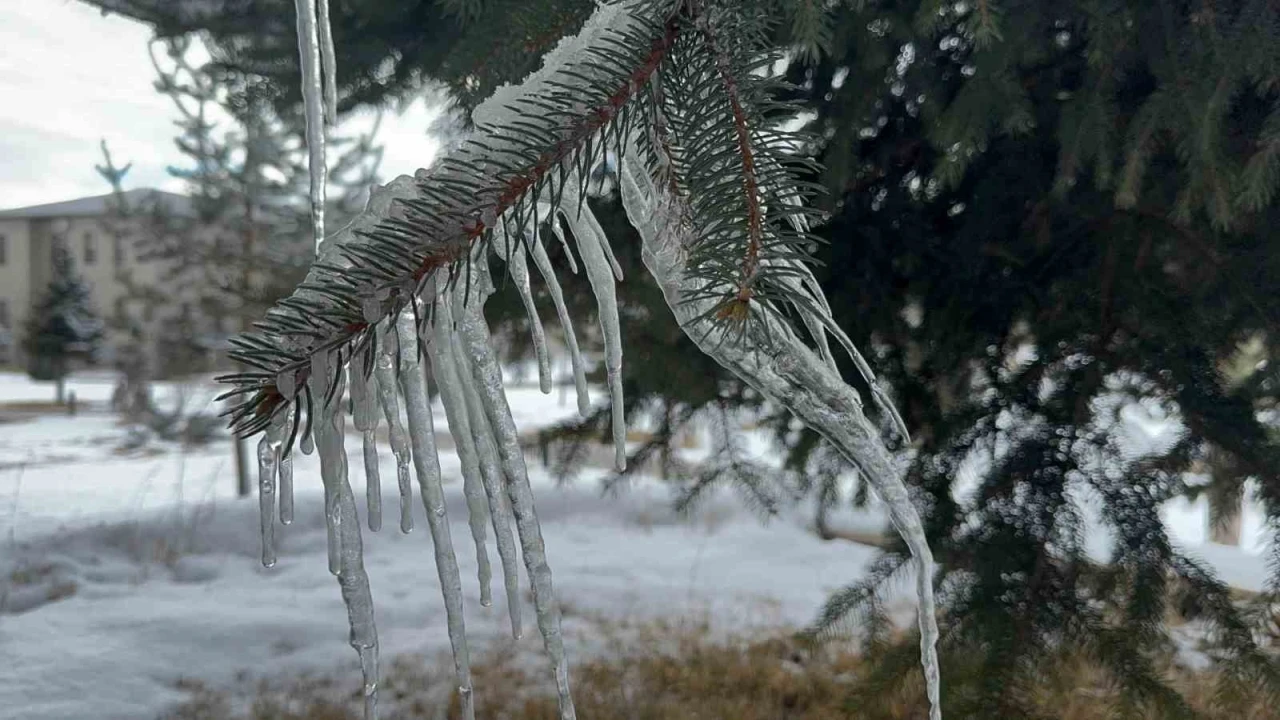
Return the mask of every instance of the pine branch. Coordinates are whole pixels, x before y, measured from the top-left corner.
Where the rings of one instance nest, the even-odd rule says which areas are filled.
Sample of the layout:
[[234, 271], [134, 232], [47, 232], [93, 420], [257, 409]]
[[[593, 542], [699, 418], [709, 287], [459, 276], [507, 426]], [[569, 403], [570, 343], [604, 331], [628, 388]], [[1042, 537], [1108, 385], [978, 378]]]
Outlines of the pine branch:
[[588, 42], [549, 58], [547, 68], [518, 88], [499, 94], [476, 110], [476, 133], [450, 155], [413, 179], [404, 177], [373, 193], [368, 209], [347, 228], [325, 242], [320, 257], [292, 300], [271, 310], [257, 326], [258, 334], [237, 339], [231, 357], [242, 362], [255, 361], [264, 372], [254, 378], [238, 380], [227, 395], [244, 398], [228, 411], [237, 434], [250, 435], [263, 430], [277, 413], [285, 410], [309, 377], [311, 355], [343, 348], [361, 353], [372, 339], [371, 327], [380, 319], [400, 311], [429, 284], [466, 282], [464, 267], [474, 245], [490, 243], [499, 221], [520, 230], [536, 220], [538, 199], [548, 197], [558, 206], [565, 190], [567, 171], [588, 165], [622, 134], [610, 129], [624, 123], [624, 112], [665, 58], [681, 27], [676, 15], [665, 12], [666, 3], [649, 0], [612, 8], [612, 27], [598, 14]]

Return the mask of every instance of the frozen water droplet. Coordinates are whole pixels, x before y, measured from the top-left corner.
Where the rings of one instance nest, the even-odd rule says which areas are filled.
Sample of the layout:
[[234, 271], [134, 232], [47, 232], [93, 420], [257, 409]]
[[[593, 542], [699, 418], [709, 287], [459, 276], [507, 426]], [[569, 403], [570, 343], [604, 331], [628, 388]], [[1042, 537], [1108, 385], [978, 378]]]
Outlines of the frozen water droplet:
[[287, 370], [282, 372], [277, 376], [276, 385], [277, 389], [286, 400], [291, 400], [297, 393], [296, 377], [293, 370]]

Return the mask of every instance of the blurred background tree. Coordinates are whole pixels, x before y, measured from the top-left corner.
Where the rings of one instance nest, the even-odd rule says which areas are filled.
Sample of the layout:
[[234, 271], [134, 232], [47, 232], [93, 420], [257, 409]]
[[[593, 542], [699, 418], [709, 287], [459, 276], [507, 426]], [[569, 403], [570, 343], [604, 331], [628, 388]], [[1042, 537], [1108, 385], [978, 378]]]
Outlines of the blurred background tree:
[[91, 364], [96, 361], [103, 335], [103, 324], [90, 299], [89, 289], [75, 267], [66, 245], [65, 232], [55, 227], [52, 231], [50, 280], [28, 319], [24, 335], [29, 374], [34, 380], [55, 381], [57, 404], [66, 403], [65, 380], [77, 363]]
[[[1170, 539], [1159, 511], [1173, 497], [1209, 495], [1219, 527], [1229, 531], [1248, 485], [1274, 527], [1280, 518], [1276, 421], [1280, 254], [1274, 234], [1280, 173], [1280, 9], [1267, 0], [1186, 1], [864, 0], [760, 0], [777, 13], [797, 115], [822, 141], [806, 151], [821, 160], [829, 221], [820, 227], [823, 287], [844, 330], [874, 347], [873, 365], [890, 387], [916, 439], [901, 453], [927, 507], [927, 524], [943, 573], [947, 707], [956, 716], [1034, 717], [1026, 700], [1037, 681], [1036, 670], [1066, 648], [1082, 649], [1114, 678], [1130, 706], [1168, 718], [1192, 714], [1157, 661], [1172, 642], [1163, 621], [1170, 611], [1211, 626], [1223, 703], [1264, 693], [1280, 702], [1280, 669], [1257, 641], [1276, 600], [1273, 592], [1244, 602]], [[380, 0], [332, 5], [342, 108], [386, 104], [441, 83], [462, 114], [493, 88], [534, 68], [537, 57], [588, 14], [592, 0]], [[671, 473], [685, 501], [713, 483], [735, 482], [768, 509], [800, 496], [815, 497], [822, 509], [866, 495], [841, 483], [852, 471], [816, 434], [794, 428], [690, 347], [664, 313], [638, 262], [638, 241], [615, 245], [627, 282], [621, 286], [629, 411], [663, 419], [637, 452], [662, 458], [686, 423], [732, 424], [735, 410], [755, 410], [757, 424], [775, 428], [782, 470], [756, 465], [737, 451], [733, 432], [720, 432], [709, 466]], [[282, 89], [272, 100], [285, 109], [298, 105], [291, 4], [285, 0], [90, 0], [152, 23], [163, 37], [200, 33], [220, 65], [263, 73]], [[912, 639], [888, 640], [881, 593], [905, 566], [906, 550], [891, 544], [869, 576], [834, 595], [814, 630], [836, 632], [856, 618], [880, 661], [875, 672], [853, 684], [868, 717], [914, 669]], [[1175, 428], [1159, 442], [1141, 443], [1124, 431], [1119, 415], [1136, 409]], [[560, 429], [561, 441], [607, 433], [607, 412]], [[560, 442], [559, 468], [570, 471], [588, 445]], [[581, 281], [566, 286], [575, 313], [588, 312], [589, 291]], [[1107, 536], [1085, 535], [1095, 510]], [[524, 322], [512, 299], [507, 322]], [[608, 213], [608, 192], [595, 201]]]

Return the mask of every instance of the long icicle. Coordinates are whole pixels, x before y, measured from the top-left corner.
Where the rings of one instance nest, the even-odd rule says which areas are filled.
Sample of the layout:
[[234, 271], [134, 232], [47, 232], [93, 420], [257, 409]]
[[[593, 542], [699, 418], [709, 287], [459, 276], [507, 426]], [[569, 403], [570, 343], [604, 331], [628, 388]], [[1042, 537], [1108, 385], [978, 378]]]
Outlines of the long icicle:
[[[491, 516], [464, 395], [453, 359], [452, 339], [449, 333], [450, 321], [446, 293], [436, 298], [437, 306], [425, 345], [430, 367], [446, 416], [462, 471], [464, 494], [468, 505], [470, 529], [476, 549], [481, 605], [487, 607], [492, 605], [491, 577], [492, 571], [486, 545], [486, 523], [491, 522]], [[503, 531], [495, 526], [495, 537], [505, 567], [509, 560], [503, 553]], [[505, 533], [505, 543], [513, 550], [509, 526]]]
[[525, 308], [530, 324], [530, 330], [538, 365], [539, 375], [539, 386], [542, 393], [549, 394], [552, 389], [552, 380], [549, 356], [544, 328], [533, 297], [529, 272], [523, 244], [518, 239], [505, 237], [506, 231], [500, 231], [501, 236], [494, 241], [493, 247], [506, 262], [509, 274]]
[[[633, 151], [621, 166], [620, 189], [626, 213], [642, 238], [644, 262], [661, 288], [668, 305], [684, 331], [701, 350], [764, 394], [785, 406], [810, 427], [822, 433], [867, 478], [889, 510], [891, 521], [906, 543], [915, 561], [921, 658], [930, 706], [930, 720], [941, 720], [940, 675], [936, 645], [939, 637], [933, 588], [934, 560], [921, 521], [898, 466], [874, 427], [862, 411], [856, 393], [785, 326], [762, 327], [762, 323], [747, 323], [749, 345], [766, 351], [754, 351], [740, 344], [709, 337], [705, 331], [707, 304], [714, 300], [690, 298], [699, 288], [684, 274], [689, 230], [679, 221], [687, 213], [681, 198], [670, 195], [654, 183]], [[773, 322], [766, 314], [762, 322]]]
[[317, 0], [317, 9], [318, 31], [320, 43], [320, 55], [323, 74], [323, 83], [325, 103], [325, 120], [330, 125], [337, 125], [337, 95], [336, 62], [335, 51], [329, 12], [329, 0]]
[[377, 378], [372, 368], [365, 368], [365, 353], [353, 353], [350, 364], [350, 394], [352, 405], [353, 424], [362, 435], [363, 451], [363, 463], [366, 480], [367, 523], [370, 530], [376, 532], [381, 529], [382, 519], [380, 475], [376, 441], [376, 432], [379, 414], [376, 406], [378, 389]]
[[[347, 610], [350, 630], [349, 641], [360, 657], [363, 680], [364, 711], [366, 720], [377, 720], [378, 643], [370, 585], [364, 566], [362, 540], [355, 500], [347, 477], [348, 465], [344, 443], [345, 437], [342, 401], [346, 373], [339, 371], [334, 381], [328, 374], [313, 374], [309, 380], [318, 416], [313, 424], [325, 493], [326, 526], [331, 548], [338, 547], [338, 558], [334, 569]], [[330, 360], [326, 357], [318, 363], [319, 369], [328, 370]], [[331, 395], [326, 392], [330, 382], [338, 383]]]
[[284, 421], [280, 435], [280, 441], [274, 445], [274, 450], [277, 457], [278, 477], [279, 516], [282, 525], [292, 525], [294, 514], [293, 472], [293, 455], [291, 449], [284, 447], [284, 438], [289, 436], [295, 423], [300, 422], [300, 418], [295, 417], [293, 413], [283, 413]]
[[388, 320], [379, 330], [380, 340], [376, 355], [374, 372], [376, 379], [378, 400], [388, 424], [390, 443], [397, 467], [397, 482], [400, 495], [400, 528], [403, 533], [411, 532], [413, 528], [412, 505], [412, 489], [409, 473], [410, 457], [409, 442], [401, 420], [397, 389], [395, 353], [397, 344], [395, 326]]
[[577, 398], [578, 412], [585, 418], [590, 412], [590, 403], [585, 374], [585, 367], [576, 336], [576, 332], [565, 303], [562, 289], [542, 242], [539, 231], [530, 235], [530, 243], [534, 262], [545, 282], [554, 304], [564, 335], [571, 362]]
[[310, 184], [310, 199], [314, 241], [317, 251], [324, 238], [325, 192], [327, 180], [327, 170], [325, 162], [324, 94], [321, 76], [321, 54], [315, 0], [295, 0], [295, 4], [301, 75], [301, 89], [304, 102], [305, 132], [309, 156]]
[[274, 534], [276, 484], [278, 469], [277, 438], [283, 425], [283, 415], [271, 423], [259, 441], [257, 450], [261, 548], [262, 552], [261, 560], [264, 567], [273, 567], [277, 562]]
[[453, 323], [461, 321], [461, 302], [450, 302], [450, 313], [437, 321], [445, 326], [437, 331], [448, 341], [441, 348], [450, 348], [460, 390], [465, 401], [483, 485], [487, 497], [491, 520], [500, 557], [503, 565], [504, 583], [513, 638], [520, 640], [523, 636], [521, 596], [519, 591], [518, 552], [511, 532], [512, 518], [509, 500], [505, 490], [506, 482], [497, 448], [497, 441], [483, 407], [475, 382], [470, 360], [463, 348], [461, 340], [452, 329]]
[[508, 489], [527, 573], [531, 580], [537, 623], [554, 670], [561, 720], [575, 720], [576, 716], [569, 686], [568, 665], [564, 649], [560, 613], [545, 552], [545, 547], [519, 438], [506, 397], [500, 368], [490, 345], [489, 331], [482, 312], [483, 300], [490, 292], [482, 262], [473, 256], [473, 274], [478, 277], [478, 293], [462, 309], [459, 333], [465, 351], [472, 360], [473, 378], [485, 413], [496, 435], [498, 452], [509, 483]]
[[401, 313], [395, 325], [400, 344], [399, 363], [399, 382], [405, 401], [413, 459], [434, 548], [435, 562], [445, 605], [448, 633], [452, 648], [463, 720], [474, 720], [474, 694], [472, 690], [468, 648], [463, 613], [463, 595], [460, 574], [453, 546], [443, 491], [432, 416], [423, 369], [419, 363], [417, 328], [413, 314], [406, 310]]
[[[590, 284], [597, 300], [599, 321], [605, 343], [605, 361], [612, 411], [613, 436], [615, 448], [615, 466], [618, 471], [626, 470], [626, 437], [624, 401], [622, 383], [622, 340], [613, 275], [603, 250], [604, 232], [585, 200], [577, 208], [559, 213], [567, 221], [574, 236]], [[577, 197], [577, 188], [571, 188], [565, 195]]]

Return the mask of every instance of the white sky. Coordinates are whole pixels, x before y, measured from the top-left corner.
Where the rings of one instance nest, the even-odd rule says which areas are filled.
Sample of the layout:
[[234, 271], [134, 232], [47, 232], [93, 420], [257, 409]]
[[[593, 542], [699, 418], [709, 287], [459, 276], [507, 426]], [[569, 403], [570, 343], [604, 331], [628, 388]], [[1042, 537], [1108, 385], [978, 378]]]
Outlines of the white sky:
[[[165, 166], [183, 161], [174, 146], [176, 112], [168, 99], [153, 90], [154, 71], [147, 54], [149, 27], [115, 16], [106, 16], [77, 0], [0, 0], [0, 208], [11, 208], [107, 193], [110, 189], [93, 168], [101, 161], [99, 141], [106, 138], [117, 165], [134, 164], [125, 181], [126, 188], [159, 187], [181, 192], [182, 184], [168, 177]], [[425, 133], [434, 113], [419, 98], [402, 115], [384, 117], [379, 138], [385, 149], [381, 172], [383, 179], [411, 172], [429, 162], [438, 144]], [[368, 118], [355, 118], [356, 126]]]

